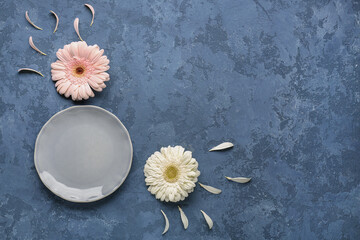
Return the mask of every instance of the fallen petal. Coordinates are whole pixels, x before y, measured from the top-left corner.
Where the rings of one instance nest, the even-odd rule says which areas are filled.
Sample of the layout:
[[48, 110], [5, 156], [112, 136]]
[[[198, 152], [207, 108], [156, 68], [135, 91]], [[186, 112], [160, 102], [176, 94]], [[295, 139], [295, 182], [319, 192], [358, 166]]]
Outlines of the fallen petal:
[[94, 19], [95, 11], [93, 7], [89, 4], [84, 4], [85, 6], [89, 8], [92, 14], [92, 20], [90, 26], [92, 26]]
[[56, 24], [55, 28], [53, 32], [54, 34], [56, 32], [58, 27], [59, 19], [57, 15], [54, 11], [51, 10], [50, 12], [55, 16], [56, 20]]
[[252, 178], [238, 177], [233, 178], [229, 177], [225, 177], [229, 180], [232, 181], [239, 183], [246, 183], [250, 181], [251, 179]]
[[202, 187], [209, 192], [215, 194], [220, 194], [222, 191], [220, 189], [214, 188], [214, 187], [202, 184], [199, 182], [198, 182], [201, 187]]
[[181, 219], [185, 230], [186, 229], [188, 228], [188, 219], [182, 209], [178, 206], [178, 208], [180, 212]]
[[80, 40], [83, 41], [83, 40], [80, 35], [79, 30], [79, 18], [75, 18], [74, 23], [74, 28]]
[[39, 30], [43, 30], [43, 29], [34, 24], [30, 19], [28, 13], [28, 11], [26, 11], [25, 14], [26, 20], [34, 27]]
[[164, 230], [162, 234], [164, 234], [168, 231], [169, 227], [169, 223], [168, 219], [166, 215], [163, 211], [162, 209], [161, 211], [165, 219], [165, 226]]
[[230, 148], [234, 146], [233, 143], [229, 142], [225, 142], [223, 143], [222, 143], [216, 146], [209, 150], [210, 151], [217, 151], [226, 149]]
[[37, 48], [34, 44], [32, 38], [32, 36], [30, 36], [29, 39], [29, 43], [32, 48], [38, 52], [43, 55], [47, 55], [46, 54]]
[[45, 76], [40, 72], [30, 68], [21, 68], [17, 70], [19, 71], [17, 72], [26, 71], [30, 71], [38, 74], [42, 76], [43, 77]]
[[209, 229], [212, 229], [213, 225], [213, 222], [211, 218], [202, 210], [200, 210], [204, 217], [209, 227]]

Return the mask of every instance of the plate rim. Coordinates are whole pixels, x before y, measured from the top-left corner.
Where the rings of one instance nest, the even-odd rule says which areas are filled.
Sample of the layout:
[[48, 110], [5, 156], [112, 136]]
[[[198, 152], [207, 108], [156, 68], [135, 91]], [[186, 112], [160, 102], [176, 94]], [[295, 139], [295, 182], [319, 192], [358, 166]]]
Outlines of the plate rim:
[[[43, 125], [36, 138], [34, 150], [34, 163], [36, 171], [41, 181], [46, 187], [49, 190], [54, 194], [62, 199], [63, 199], [70, 202], [79, 203], [88, 203], [98, 201], [107, 197], [113, 193], [124, 183], [128, 176], [130, 172], [132, 166], [133, 156], [133, 147], [130, 135], [126, 127], [125, 126], [116, 115], [105, 109], [101, 107], [93, 105], [76, 105], [64, 109], [59, 111], [56, 113]], [[114, 189], [107, 194], [95, 199], [91, 199], [86, 201], [80, 200], [69, 199], [54, 192], [51, 189], [43, 180], [39, 172], [38, 165], [36, 158], [37, 149], [39, 138], [46, 127], [52, 120], [52, 119], [61, 114], [69, 110], [73, 109], [75, 108], [91, 108], [95, 109], [100, 110], [114, 118], [118, 121], [123, 128], [124, 129], [129, 141], [130, 145], [130, 163], [124, 178], [123, 179]]]

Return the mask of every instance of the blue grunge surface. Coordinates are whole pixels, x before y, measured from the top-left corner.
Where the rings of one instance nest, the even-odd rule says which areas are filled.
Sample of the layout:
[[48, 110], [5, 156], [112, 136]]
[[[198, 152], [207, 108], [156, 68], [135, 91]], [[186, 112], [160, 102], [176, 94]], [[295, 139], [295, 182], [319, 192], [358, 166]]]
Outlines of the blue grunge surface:
[[[254, 239], [359, 239], [360, 235], [360, 65], [360, 6], [359, 1], [339, 0], [300, 1], [294, 0], [233, 0], [113, 1], [49, 1], [41, 0], [19, 1], [1, 0], [0, 6], [0, 234], [2, 239]], [[34, 167], [33, 154], [36, 136], [45, 122], [58, 111], [77, 104], [89, 104], [102, 107], [117, 115], [131, 133], [134, 149], [133, 165], [127, 180], [114, 194], [98, 202], [87, 204], [76, 204], [65, 201], [52, 194], [41, 182]], [[88, 44], [99, 44], [110, 60], [110, 79], [105, 90], [88, 101], [77, 103], [58, 95], [51, 80], [50, 64], [56, 60], [56, 50], [78, 39], [72, 23], [77, 16], [80, 20], [80, 34]], [[181, 205], [189, 220], [189, 228], [184, 231], [176, 204], [168, 204], [157, 201], [147, 190], [144, 182], [143, 167], [147, 158], [161, 146], [180, 145], [191, 151], [199, 163], [200, 182], [222, 189], [221, 195], [213, 195], [198, 187]], [[207, 152], [210, 148], [224, 141], [232, 141], [236, 147], [224, 152]], [[249, 184], [237, 184], [226, 180], [224, 176], [253, 178]], [[19, 67], [30, 67], [41, 71], [45, 78], [29, 73], [17, 74]], [[33, 36], [34, 42], [48, 56], [42, 56], [29, 47], [28, 36]], [[160, 208], [167, 213], [171, 227], [166, 235], [161, 236], [165, 224]], [[214, 221], [213, 229], [209, 230], [199, 210], [204, 210]], [[91, 14], [83, 3], [91, 3], [96, 10], [94, 24], [90, 28]], [[49, 10], [55, 11], [60, 19], [58, 31], [53, 35], [55, 20]], [[44, 30], [36, 30], [25, 19], [25, 11], [29, 11], [30, 19]]]

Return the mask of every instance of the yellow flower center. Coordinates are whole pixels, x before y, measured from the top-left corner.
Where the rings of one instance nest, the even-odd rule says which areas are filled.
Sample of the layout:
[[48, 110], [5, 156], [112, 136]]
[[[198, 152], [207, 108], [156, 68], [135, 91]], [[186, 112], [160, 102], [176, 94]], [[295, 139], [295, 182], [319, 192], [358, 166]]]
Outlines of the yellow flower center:
[[177, 181], [179, 177], [179, 171], [177, 167], [173, 165], [170, 165], [165, 169], [164, 174], [164, 179], [168, 182], [172, 183]]
[[73, 73], [74, 71], [74, 75], [77, 77], [81, 77], [84, 73], [85, 71], [85, 68], [81, 66], [77, 66], [76, 68], [75, 66]]

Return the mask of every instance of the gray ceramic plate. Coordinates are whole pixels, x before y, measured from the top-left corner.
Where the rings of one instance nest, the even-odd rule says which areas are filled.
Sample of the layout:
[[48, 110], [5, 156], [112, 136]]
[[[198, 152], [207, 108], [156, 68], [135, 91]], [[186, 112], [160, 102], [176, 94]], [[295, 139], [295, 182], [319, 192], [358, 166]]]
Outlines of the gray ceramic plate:
[[43, 126], [36, 140], [34, 158], [36, 168], [41, 180], [49, 190], [63, 199], [74, 202], [92, 202], [103, 198], [114, 192], [125, 180], [130, 170], [132, 161], [133, 152], [131, 140], [128, 131], [117, 117], [111, 113], [99, 107], [93, 106], [74, 106], [57, 113]]

